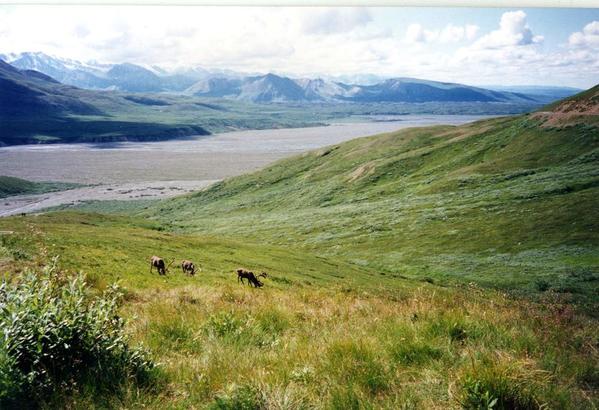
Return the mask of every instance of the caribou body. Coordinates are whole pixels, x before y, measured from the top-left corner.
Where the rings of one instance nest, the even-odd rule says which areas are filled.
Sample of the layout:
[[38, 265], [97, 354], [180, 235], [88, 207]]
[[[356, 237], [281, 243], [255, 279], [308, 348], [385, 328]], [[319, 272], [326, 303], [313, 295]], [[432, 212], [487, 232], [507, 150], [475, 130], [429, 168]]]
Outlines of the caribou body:
[[167, 266], [165, 263], [164, 259], [161, 258], [157, 256], [152, 256], [150, 259], [150, 272], [151, 274], [153, 268], [156, 268], [160, 276], [161, 275], [166, 275], [168, 268], [174, 261], [172, 262]]
[[247, 279], [249, 284], [255, 287], [262, 287], [263, 283], [257, 277], [267, 277], [267, 273], [263, 272], [257, 276], [252, 272], [246, 270], [242, 268], [236, 269], [238, 280], [238, 282], [244, 283], [244, 279]]
[[195, 274], [196, 268], [196, 267], [193, 262], [192, 262], [188, 260], [184, 260], [181, 264], [181, 268], [183, 272], [184, 273], [192, 276]]

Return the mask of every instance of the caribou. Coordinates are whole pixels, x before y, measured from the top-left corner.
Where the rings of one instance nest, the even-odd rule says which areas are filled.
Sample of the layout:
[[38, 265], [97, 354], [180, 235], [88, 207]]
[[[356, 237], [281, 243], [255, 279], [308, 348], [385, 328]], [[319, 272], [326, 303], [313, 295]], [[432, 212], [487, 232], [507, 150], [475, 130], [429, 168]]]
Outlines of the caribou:
[[[188, 260], [184, 260], [181, 264], [181, 268], [184, 274], [190, 275], [191, 276], [195, 275], [196, 269], [196, 267], [193, 262]], [[198, 269], [201, 271], [201, 268]]]
[[168, 268], [171, 266], [174, 261], [174, 258], [173, 260], [170, 264], [166, 265], [164, 259], [161, 258], [157, 256], [152, 256], [150, 259], [150, 273], [152, 273], [152, 268], [156, 268], [159, 274], [160, 275], [164, 275], [168, 272]]
[[240, 282], [244, 285], [244, 279], [248, 279], [249, 286], [253, 285], [255, 287], [262, 287], [263, 283], [257, 277], [262, 277], [266, 278], [268, 276], [266, 272], [262, 272], [262, 273], [256, 276], [253, 272], [246, 270], [242, 268], [236, 269], [238, 279], [238, 283]]

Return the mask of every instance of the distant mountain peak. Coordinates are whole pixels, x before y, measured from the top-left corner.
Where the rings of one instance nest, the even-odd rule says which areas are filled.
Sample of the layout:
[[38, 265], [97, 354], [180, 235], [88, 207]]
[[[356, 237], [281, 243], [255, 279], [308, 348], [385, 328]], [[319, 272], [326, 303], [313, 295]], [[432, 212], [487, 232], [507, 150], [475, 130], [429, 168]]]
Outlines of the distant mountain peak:
[[38, 71], [62, 83], [89, 89], [119, 90], [129, 92], [184, 92], [192, 95], [225, 98], [264, 103], [273, 102], [338, 102], [383, 103], [393, 102], [410, 103], [439, 102], [467, 102], [546, 103], [572, 94], [576, 91], [563, 88], [536, 90], [489, 89], [448, 82], [434, 81], [400, 76], [388, 78], [369, 74], [339, 77], [294, 78], [271, 72], [264, 74], [244, 74], [225, 69], [209, 71], [197, 66], [186, 67], [172, 65], [169, 70], [161, 66], [125, 62], [117, 64], [105, 64], [94, 61], [83, 62], [49, 55], [38, 51], [4, 55], [5, 59], [18, 68]]

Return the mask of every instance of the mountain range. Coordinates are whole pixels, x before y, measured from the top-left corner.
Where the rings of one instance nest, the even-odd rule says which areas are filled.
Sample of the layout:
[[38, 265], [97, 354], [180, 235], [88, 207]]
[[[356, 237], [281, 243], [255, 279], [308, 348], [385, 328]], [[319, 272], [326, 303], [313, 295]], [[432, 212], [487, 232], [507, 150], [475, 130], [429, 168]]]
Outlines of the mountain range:
[[[32, 70], [20, 70], [0, 60], [0, 122], [2, 126], [0, 134], [0, 145], [49, 142], [88, 142], [143, 139], [148, 140], [170, 138], [178, 136], [208, 134], [206, 130], [196, 124], [171, 122], [146, 122], [152, 111], [142, 108], [161, 102], [151, 99], [131, 100], [137, 97], [112, 92], [87, 90], [63, 84], [45, 74]], [[141, 108], [141, 115], [134, 117], [129, 113], [139, 112]], [[200, 113], [202, 108], [198, 107], [195, 111]]]
[[130, 63], [106, 64], [93, 61], [85, 62], [51, 56], [38, 52], [26, 52], [18, 54], [0, 54], [1, 59], [22, 70], [35, 70], [45, 74], [62, 83], [88, 89], [113, 90], [128, 92], [168, 92], [203, 97], [223, 98], [256, 103], [288, 102], [297, 103], [346, 103], [353, 102], [366, 103], [389, 102], [421, 103], [430, 102], [466, 102], [547, 103], [575, 93], [580, 90], [566, 87], [545, 87], [541, 89], [523, 88], [487, 89], [459, 84], [402, 77], [380, 80], [374, 83], [367, 81], [364, 85], [343, 82], [325, 78], [310, 78], [296, 79], [270, 73], [263, 75], [248, 75], [228, 70], [209, 71], [201, 67], [192, 67], [169, 70], [155, 66], [144, 66]]

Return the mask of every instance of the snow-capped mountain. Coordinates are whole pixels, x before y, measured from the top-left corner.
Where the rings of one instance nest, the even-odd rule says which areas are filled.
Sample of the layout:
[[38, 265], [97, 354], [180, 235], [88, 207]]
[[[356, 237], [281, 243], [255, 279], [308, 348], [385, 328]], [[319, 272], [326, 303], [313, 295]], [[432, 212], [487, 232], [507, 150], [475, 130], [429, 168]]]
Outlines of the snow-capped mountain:
[[117, 64], [106, 64], [93, 61], [85, 62], [48, 55], [40, 52], [24, 52], [26, 53], [0, 55], [1, 59], [20, 69], [40, 71], [62, 83], [88, 89], [112, 89], [131, 92], [145, 92], [178, 91], [184, 90], [200, 79], [206, 76], [206, 72], [199, 68], [185, 70], [184, 72], [171, 72], [161, 67], [127, 63]]
[[[109, 89], [130, 92], [182, 92], [189, 95], [223, 98], [262, 103], [267, 102], [407, 102], [411, 103], [434, 102], [545, 102], [550, 101], [547, 96], [515, 90], [493, 90], [459, 84], [400, 77], [388, 79], [369, 74], [346, 77], [350, 82], [338, 81], [332, 78], [306, 78], [296, 79], [270, 73], [265, 75], [255, 74], [250, 75], [228, 70], [208, 70], [201, 67], [181, 67], [167, 68], [158, 66], [126, 63], [106, 64], [93, 61], [84, 62], [52, 56], [39, 52], [25, 53], [0, 55], [1, 59], [20, 69], [38, 71], [49, 76], [62, 83], [88, 89]], [[567, 94], [575, 91], [563, 90]]]
[[352, 85], [320, 79], [293, 79], [272, 74], [261, 76], [254, 76], [241, 79], [213, 78], [202, 80], [186, 90], [187, 94], [210, 97], [221, 97], [254, 102], [393, 102], [421, 103], [426, 102], [535, 102], [534, 99], [523, 94], [507, 92], [499, 92], [460, 84], [439, 82], [407, 78], [390, 79], [374, 85]]

